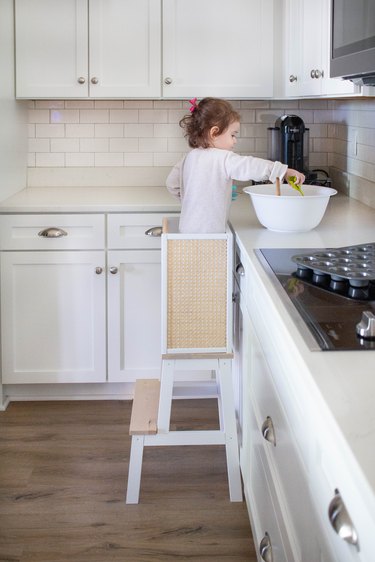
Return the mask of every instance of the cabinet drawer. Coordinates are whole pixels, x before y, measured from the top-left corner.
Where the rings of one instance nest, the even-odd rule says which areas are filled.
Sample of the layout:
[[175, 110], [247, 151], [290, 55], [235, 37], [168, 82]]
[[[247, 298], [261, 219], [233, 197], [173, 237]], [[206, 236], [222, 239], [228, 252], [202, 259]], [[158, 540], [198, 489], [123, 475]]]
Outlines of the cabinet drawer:
[[105, 245], [105, 220], [104, 215], [76, 215], [42, 214], [40, 215], [3, 215], [0, 220], [0, 242], [2, 250], [36, 250], [103, 249]]
[[108, 248], [113, 249], [159, 249], [161, 246], [161, 240], [160, 236], [149, 236], [144, 233], [152, 227], [161, 227], [163, 218], [170, 216], [177, 216], [166, 213], [146, 213], [130, 214], [112, 214], [108, 215]]
[[259, 433], [262, 437], [263, 448], [271, 470], [274, 475], [275, 486], [280, 502], [288, 512], [290, 524], [289, 534], [293, 539], [297, 559], [304, 562], [308, 562], [313, 558], [309, 558], [316, 547], [314, 543], [314, 531], [317, 527], [317, 519], [309, 485], [309, 477], [306, 466], [302, 460], [292, 431], [282, 405], [279, 401], [271, 375], [258, 342], [256, 342], [253, 351], [253, 372], [251, 397]]
[[[263, 447], [257, 435], [254, 435], [255, 441], [254, 445], [247, 455], [247, 459], [242, 459], [242, 467], [245, 492], [246, 497], [249, 507], [253, 533], [256, 550], [259, 552], [260, 545], [262, 540], [269, 540], [271, 544], [272, 554], [271, 560], [274, 562], [294, 562], [294, 557], [286, 533], [277, 496], [276, 496], [264, 454]], [[248, 418], [249, 427], [255, 428], [256, 424], [253, 411], [248, 411]]]

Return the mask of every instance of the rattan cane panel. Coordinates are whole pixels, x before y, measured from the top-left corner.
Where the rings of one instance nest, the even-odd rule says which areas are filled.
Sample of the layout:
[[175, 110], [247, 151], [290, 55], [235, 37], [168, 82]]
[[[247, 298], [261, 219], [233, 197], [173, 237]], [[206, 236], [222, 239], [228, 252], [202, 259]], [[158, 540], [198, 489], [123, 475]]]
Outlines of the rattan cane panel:
[[204, 240], [200, 239], [194, 239], [182, 240], [168, 240], [167, 264], [168, 271], [167, 276], [167, 345], [169, 349], [201, 348], [205, 349], [226, 347], [227, 301], [227, 240], [223, 239]]

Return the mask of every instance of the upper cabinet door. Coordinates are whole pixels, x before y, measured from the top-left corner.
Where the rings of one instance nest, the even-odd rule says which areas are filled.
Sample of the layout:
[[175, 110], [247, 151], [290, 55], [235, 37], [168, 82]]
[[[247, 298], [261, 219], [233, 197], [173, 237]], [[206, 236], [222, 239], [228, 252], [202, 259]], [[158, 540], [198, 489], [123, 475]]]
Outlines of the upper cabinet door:
[[161, 0], [90, 0], [89, 20], [90, 40], [89, 49], [90, 85], [90, 97], [110, 98], [115, 97], [160, 97], [161, 89], [160, 83], [161, 71]]
[[273, 97], [273, 0], [204, 0], [163, 0], [163, 96], [167, 98], [216, 96], [240, 98], [257, 97]]
[[88, 97], [88, 34], [87, 17], [88, 11], [87, 0], [15, 0], [16, 67], [16, 97], [21, 98], [77, 98]]
[[161, 55], [161, 0], [16, 0], [16, 94], [18, 98], [95, 98], [160, 97]]
[[330, 48], [329, 44], [330, 30], [330, 0], [285, 0], [286, 44], [286, 63], [285, 92], [286, 96], [316, 96], [350, 94], [358, 93], [360, 89], [349, 82], [345, 82], [339, 79], [329, 77]]

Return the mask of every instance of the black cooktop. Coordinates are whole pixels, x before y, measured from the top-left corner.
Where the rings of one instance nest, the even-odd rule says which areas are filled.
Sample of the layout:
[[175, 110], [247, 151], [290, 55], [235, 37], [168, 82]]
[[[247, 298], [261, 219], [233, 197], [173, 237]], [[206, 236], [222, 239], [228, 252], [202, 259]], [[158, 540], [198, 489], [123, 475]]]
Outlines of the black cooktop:
[[327, 264], [317, 269], [301, 266], [301, 257], [320, 255], [329, 253], [329, 250], [295, 249], [262, 249], [256, 252], [265, 268], [277, 281], [282, 293], [287, 296], [287, 302], [291, 303], [314, 339], [317, 345], [310, 345], [310, 349], [333, 350], [360, 350], [375, 349], [375, 340], [359, 337], [356, 331], [356, 326], [361, 320], [363, 312], [370, 311], [375, 314], [375, 282], [371, 279], [365, 284], [351, 286], [349, 277], [339, 278], [336, 271], [330, 276]]

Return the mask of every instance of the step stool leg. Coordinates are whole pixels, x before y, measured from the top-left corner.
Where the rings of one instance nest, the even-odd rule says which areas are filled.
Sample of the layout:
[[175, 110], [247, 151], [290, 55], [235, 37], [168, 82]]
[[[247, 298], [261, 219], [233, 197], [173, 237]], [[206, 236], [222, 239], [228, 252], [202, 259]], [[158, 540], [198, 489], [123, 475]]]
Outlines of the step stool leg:
[[175, 362], [174, 360], [163, 360], [162, 364], [159, 405], [157, 426], [158, 430], [158, 433], [169, 433], [173, 390], [173, 385]]
[[226, 442], [226, 454], [230, 499], [232, 502], [239, 501], [243, 501], [242, 485], [241, 480], [239, 460], [239, 453], [237, 433], [233, 387], [231, 375], [231, 361], [224, 359], [218, 359], [218, 374], [220, 385], [220, 397]]
[[144, 435], [133, 435], [132, 437], [130, 457], [128, 473], [128, 480], [126, 500], [126, 504], [137, 504], [139, 501], [139, 496], [142, 466], [144, 443]]

